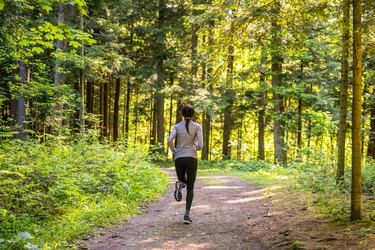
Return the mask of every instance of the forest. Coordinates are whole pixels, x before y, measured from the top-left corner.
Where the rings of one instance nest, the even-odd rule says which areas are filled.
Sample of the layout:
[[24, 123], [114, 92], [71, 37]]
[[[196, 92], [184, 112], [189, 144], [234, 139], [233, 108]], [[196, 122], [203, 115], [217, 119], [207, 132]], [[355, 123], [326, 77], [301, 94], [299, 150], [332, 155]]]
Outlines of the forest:
[[[194, 120], [202, 125], [204, 148], [199, 156], [201, 168], [239, 171], [244, 177], [274, 171], [296, 179], [299, 187], [317, 193], [324, 202], [320, 204], [333, 218], [374, 221], [375, 202], [363, 204], [363, 195], [371, 197], [375, 194], [375, 41], [375, 1], [369, 0], [217, 0], [0, 0], [0, 103], [2, 116], [0, 122], [0, 249], [59, 249], [72, 247], [72, 241], [81, 238], [96, 226], [126, 219], [137, 212], [140, 205], [155, 199], [168, 188], [168, 177], [157, 167], [171, 160], [172, 155], [167, 146], [167, 139], [174, 125], [182, 120], [181, 109], [185, 104], [192, 104], [197, 111]], [[373, 221], [369, 231], [375, 232]]]

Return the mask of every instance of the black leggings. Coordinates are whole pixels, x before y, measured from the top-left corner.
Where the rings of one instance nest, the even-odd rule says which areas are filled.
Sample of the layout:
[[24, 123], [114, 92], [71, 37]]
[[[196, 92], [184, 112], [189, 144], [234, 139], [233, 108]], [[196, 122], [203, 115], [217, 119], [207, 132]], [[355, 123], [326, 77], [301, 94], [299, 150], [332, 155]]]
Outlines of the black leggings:
[[194, 194], [194, 184], [196, 179], [197, 169], [197, 159], [192, 157], [180, 157], [182, 158], [177, 158], [175, 161], [175, 167], [178, 180], [182, 182], [186, 183], [187, 187], [186, 204], [186, 210], [190, 211], [190, 208], [193, 200]]

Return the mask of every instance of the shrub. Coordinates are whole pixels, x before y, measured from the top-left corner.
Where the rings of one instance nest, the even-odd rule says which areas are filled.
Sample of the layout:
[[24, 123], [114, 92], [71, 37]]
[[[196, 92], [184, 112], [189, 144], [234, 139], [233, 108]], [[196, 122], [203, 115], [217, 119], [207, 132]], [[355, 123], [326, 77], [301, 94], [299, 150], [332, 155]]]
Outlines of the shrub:
[[95, 226], [101, 226], [120, 219], [125, 219], [138, 211], [138, 206], [143, 203], [156, 198], [159, 193], [164, 191], [168, 182], [166, 175], [151, 165], [147, 158], [147, 150], [141, 149], [134, 149], [122, 150], [120, 144], [115, 148], [97, 143], [89, 144], [85, 141], [79, 141], [69, 144], [56, 141], [50, 141], [44, 144], [28, 141], [10, 141], [0, 145], [0, 249], [27, 249], [41, 247], [48, 249], [57, 249], [68, 247], [71, 241], [86, 234]]

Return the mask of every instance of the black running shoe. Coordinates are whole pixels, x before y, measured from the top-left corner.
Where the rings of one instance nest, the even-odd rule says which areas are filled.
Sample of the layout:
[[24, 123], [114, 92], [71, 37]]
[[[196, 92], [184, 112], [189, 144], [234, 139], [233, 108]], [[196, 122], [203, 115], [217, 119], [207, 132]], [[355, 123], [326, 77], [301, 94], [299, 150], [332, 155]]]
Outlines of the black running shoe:
[[183, 188], [184, 184], [183, 182], [177, 181], [175, 185], [174, 197], [178, 202], [182, 200], [182, 196], [181, 189]]
[[184, 215], [183, 223], [186, 224], [191, 224], [192, 222], [192, 221], [189, 216], [190, 215]]

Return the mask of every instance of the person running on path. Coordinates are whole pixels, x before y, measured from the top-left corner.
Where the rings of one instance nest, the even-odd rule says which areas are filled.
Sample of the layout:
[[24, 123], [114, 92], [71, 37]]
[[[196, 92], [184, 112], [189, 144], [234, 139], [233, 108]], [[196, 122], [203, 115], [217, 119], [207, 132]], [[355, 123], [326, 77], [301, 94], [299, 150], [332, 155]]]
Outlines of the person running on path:
[[[194, 195], [194, 185], [196, 178], [198, 161], [197, 163], [197, 151], [203, 149], [203, 134], [201, 125], [193, 121], [192, 120], [195, 112], [193, 107], [191, 105], [187, 105], [182, 108], [182, 115], [184, 120], [175, 125], [168, 139], [168, 145], [174, 155], [176, 173], [178, 180], [175, 185], [174, 198], [175, 196], [176, 201], [182, 201], [182, 196], [181, 189], [186, 186], [187, 190], [186, 199], [186, 209], [183, 221], [184, 224], [189, 224], [193, 221], [190, 218], [190, 210]], [[177, 142], [175, 147], [174, 140]]]

